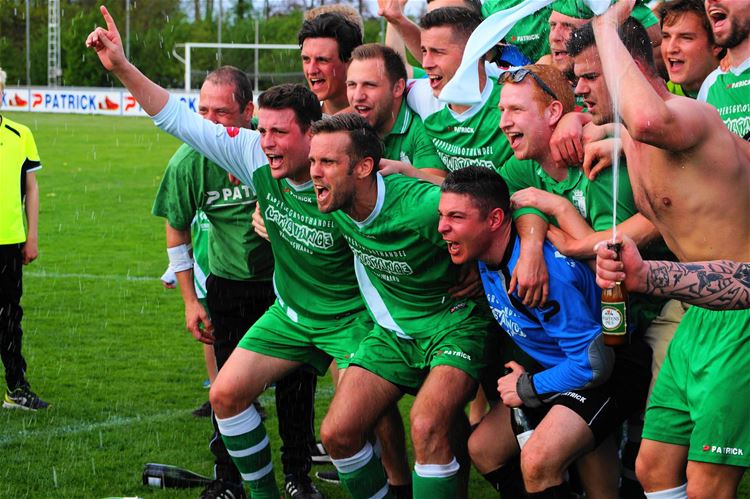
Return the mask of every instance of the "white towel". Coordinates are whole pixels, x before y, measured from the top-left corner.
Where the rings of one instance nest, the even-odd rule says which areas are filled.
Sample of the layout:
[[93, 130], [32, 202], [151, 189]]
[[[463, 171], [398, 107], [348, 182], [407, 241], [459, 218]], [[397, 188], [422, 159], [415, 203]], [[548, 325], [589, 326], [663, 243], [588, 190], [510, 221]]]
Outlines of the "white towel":
[[[533, 14], [555, 0], [527, 0], [517, 6], [494, 13], [483, 21], [472, 34], [466, 44], [461, 64], [453, 77], [445, 86], [438, 97], [440, 101], [451, 104], [472, 105], [481, 102], [477, 61], [482, 57], [502, 39], [518, 21]], [[596, 15], [602, 15], [609, 7], [612, 0], [583, 0]]]
[[461, 64], [453, 77], [445, 86], [438, 97], [440, 101], [453, 104], [473, 105], [481, 101], [481, 96], [477, 62], [507, 34], [516, 22], [532, 14], [553, 2], [553, 0], [527, 0], [517, 6], [494, 13], [483, 21], [472, 34], [466, 44]]

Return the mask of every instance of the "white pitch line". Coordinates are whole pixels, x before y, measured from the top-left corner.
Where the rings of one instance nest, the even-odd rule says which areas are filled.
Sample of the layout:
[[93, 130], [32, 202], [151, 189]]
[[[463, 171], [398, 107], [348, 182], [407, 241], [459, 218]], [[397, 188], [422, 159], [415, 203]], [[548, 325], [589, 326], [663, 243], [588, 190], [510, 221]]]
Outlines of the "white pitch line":
[[123, 281], [155, 281], [159, 280], [158, 277], [119, 275], [104, 275], [75, 273], [64, 273], [48, 272], [44, 271], [40, 272], [29, 272], [27, 271], [23, 274], [33, 277], [47, 278], [80, 279], [93, 279], [100, 280]]
[[[36, 430], [21, 430], [11, 435], [0, 436], [0, 447], [17, 443], [33, 438], [55, 438], [100, 430], [127, 426], [136, 423], [170, 420], [186, 414], [187, 408], [154, 414], [150, 416], [141, 416], [125, 417], [115, 416], [104, 421], [65, 426], [55, 429], [47, 427]], [[317, 387], [316, 396], [321, 396], [331, 399], [335, 390], [332, 386]], [[263, 404], [274, 404], [274, 391], [268, 390], [259, 397]], [[19, 413], [26, 414], [26, 412], [18, 409]]]
[[[67, 436], [99, 430], [125, 426], [136, 423], [173, 419], [178, 416], [186, 413], [186, 409], [158, 413], [151, 416], [120, 417], [118, 416], [99, 422], [78, 424], [52, 429], [45, 427], [38, 430], [21, 430], [12, 435], [0, 437], [0, 446], [19, 443], [30, 438], [42, 437], [43, 438]], [[23, 411], [18, 409], [19, 412]]]

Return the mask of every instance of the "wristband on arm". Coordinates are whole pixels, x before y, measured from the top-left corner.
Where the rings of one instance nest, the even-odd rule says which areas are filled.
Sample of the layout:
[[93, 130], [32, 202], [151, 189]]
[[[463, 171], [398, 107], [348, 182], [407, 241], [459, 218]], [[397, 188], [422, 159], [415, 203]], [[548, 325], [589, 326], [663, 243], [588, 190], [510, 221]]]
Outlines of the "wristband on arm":
[[167, 248], [167, 252], [170, 264], [170, 266], [174, 272], [180, 272], [193, 269], [193, 258], [191, 252], [192, 246], [184, 243], [177, 246]]
[[533, 384], [533, 376], [527, 372], [525, 372], [517, 379], [516, 392], [526, 407], [533, 408], [541, 407], [542, 402], [535, 390]]

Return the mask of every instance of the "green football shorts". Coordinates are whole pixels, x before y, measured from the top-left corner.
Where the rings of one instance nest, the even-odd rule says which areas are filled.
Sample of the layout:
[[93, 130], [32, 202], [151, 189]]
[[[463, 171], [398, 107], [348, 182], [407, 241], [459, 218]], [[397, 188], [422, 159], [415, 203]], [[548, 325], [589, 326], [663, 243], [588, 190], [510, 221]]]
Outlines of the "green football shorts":
[[689, 447], [688, 460], [745, 467], [750, 466], [750, 425], [748, 421], [750, 402], [746, 391], [750, 385], [750, 310], [715, 311], [693, 306], [685, 314], [668, 349], [666, 358], [654, 388], [646, 414], [643, 438]]
[[303, 325], [294, 321], [286, 315], [276, 301], [256, 322], [243, 337], [238, 347], [268, 356], [309, 364], [321, 375], [325, 373], [333, 358], [340, 369], [348, 367], [350, 360], [362, 340], [372, 328], [372, 322], [368, 313], [365, 310], [340, 319], [333, 319], [329, 322], [320, 321], [314, 325]]
[[431, 337], [416, 339], [404, 339], [376, 324], [367, 337], [363, 340], [351, 361], [351, 365], [357, 365], [372, 372], [411, 393], [415, 393], [419, 388], [431, 369], [440, 365], [447, 365], [458, 368], [477, 381], [486, 364], [491, 347], [497, 344], [488, 342], [488, 335], [493, 323], [485, 314], [475, 311], [460, 322], [436, 331]]

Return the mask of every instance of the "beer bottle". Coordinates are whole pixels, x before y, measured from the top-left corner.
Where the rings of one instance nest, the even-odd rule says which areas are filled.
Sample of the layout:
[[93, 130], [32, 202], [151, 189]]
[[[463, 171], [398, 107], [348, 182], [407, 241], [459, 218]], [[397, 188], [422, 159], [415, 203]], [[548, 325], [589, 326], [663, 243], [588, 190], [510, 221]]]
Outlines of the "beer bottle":
[[153, 463], [147, 463], [144, 469], [142, 477], [143, 484], [153, 487], [162, 488], [177, 488], [206, 487], [214, 480], [185, 469], [169, 465]]
[[[622, 283], [615, 283], [615, 286], [609, 289], [603, 289], [601, 297], [602, 331], [604, 335], [604, 343], [609, 346], [616, 346], [628, 343], [627, 328], [627, 300], [628, 296], [627, 291]], [[620, 243], [608, 243], [607, 248], [616, 252], [616, 259], [619, 259]]]
[[522, 449], [534, 431], [530, 423], [524, 410], [520, 407], [513, 407], [511, 410], [511, 426], [519, 445], [519, 448]]

